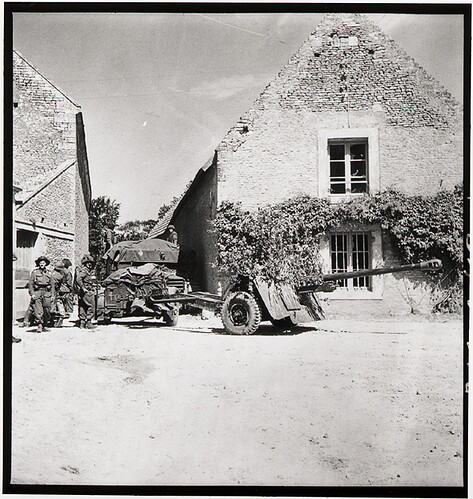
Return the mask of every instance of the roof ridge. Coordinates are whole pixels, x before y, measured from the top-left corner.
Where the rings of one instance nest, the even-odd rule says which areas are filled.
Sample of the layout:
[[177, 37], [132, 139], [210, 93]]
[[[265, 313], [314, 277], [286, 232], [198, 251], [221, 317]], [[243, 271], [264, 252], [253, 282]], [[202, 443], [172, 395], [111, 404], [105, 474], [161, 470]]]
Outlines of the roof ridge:
[[44, 180], [37, 184], [33, 190], [28, 190], [22, 191], [21, 197], [24, 199], [18, 199], [21, 203], [22, 207], [30, 200], [55, 180], [78, 161], [74, 158], [69, 158], [61, 163], [61, 164], [52, 171], [48, 175], [44, 175]]
[[73, 101], [61, 88], [51, 80], [48, 78], [43, 74], [26, 59], [21, 53], [14, 49], [13, 48], [13, 52], [19, 57], [32, 69], [52, 86], [76, 107], [81, 108], [81, 106]]
[[[395, 51], [400, 56], [406, 65], [411, 66], [421, 85], [428, 90], [428, 95], [432, 106], [435, 98], [439, 99], [452, 107], [461, 105], [442, 84], [422, 67], [416, 61], [409, 53], [393, 39], [388, 36], [379, 26], [365, 15], [358, 13], [327, 13], [317, 25], [314, 30], [304, 42], [296, 49], [288, 60], [268, 83], [246, 111], [227, 132], [217, 146], [217, 150], [228, 147], [229, 142], [235, 151], [246, 139], [246, 134], [255, 120], [265, 112], [265, 101], [277, 97], [277, 86], [280, 81], [289, 76], [295, 65], [307, 64], [308, 60], [303, 53], [309, 50], [313, 52], [318, 43], [323, 43], [318, 38], [326, 35], [330, 28], [330, 24], [334, 24], [334, 28], [341, 24], [354, 29], [370, 30], [382, 39], [386, 50], [389, 54], [389, 59], [392, 60]], [[271, 93], [274, 87], [275, 92]]]

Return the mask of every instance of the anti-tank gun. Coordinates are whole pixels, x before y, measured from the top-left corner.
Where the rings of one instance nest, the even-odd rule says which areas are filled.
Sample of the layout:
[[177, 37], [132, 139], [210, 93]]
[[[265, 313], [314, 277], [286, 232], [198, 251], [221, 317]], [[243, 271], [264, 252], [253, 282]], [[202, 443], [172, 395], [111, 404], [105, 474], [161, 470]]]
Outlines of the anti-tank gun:
[[424, 262], [400, 266], [326, 274], [310, 283], [296, 287], [272, 281], [263, 277], [250, 278], [240, 278], [237, 285], [228, 290], [223, 296], [206, 292], [189, 292], [186, 281], [168, 269], [151, 264], [118, 270], [107, 278], [101, 307], [97, 307], [102, 318], [121, 317], [131, 314], [135, 309], [163, 318], [168, 325], [176, 326], [180, 306], [186, 304], [198, 309], [210, 310], [220, 314], [225, 331], [230, 334], [243, 335], [254, 334], [262, 321], [269, 321], [277, 327], [290, 328], [300, 323], [313, 322], [324, 318], [323, 310], [317, 297], [317, 293], [332, 291], [344, 280], [417, 270], [437, 271], [443, 266], [440, 260], [431, 260]]
[[247, 335], [255, 333], [262, 321], [269, 320], [276, 326], [287, 328], [300, 323], [316, 321], [324, 318], [323, 311], [316, 294], [322, 291], [333, 291], [342, 280], [417, 270], [437, 271], [443, 266], [440, 260], [435, 259], [419, 263], [392, 267], [325, 274], [317, 282], [295, 288], [285, 284], [277, 284], [271, 281], [260, 277], [247, 281], [247, 285], [228, 293], [222, 305], [221, 312], [222, 321], [226, 331], [231, 334]]

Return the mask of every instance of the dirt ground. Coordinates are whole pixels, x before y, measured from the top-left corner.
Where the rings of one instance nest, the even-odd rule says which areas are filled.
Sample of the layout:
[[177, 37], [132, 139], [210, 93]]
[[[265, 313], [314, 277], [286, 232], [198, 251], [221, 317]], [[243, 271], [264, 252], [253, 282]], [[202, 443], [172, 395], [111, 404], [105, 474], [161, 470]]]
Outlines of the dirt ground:
[[412, 317], [383, 322], [328, 320], [299, 327], [294, 334], [277, 334], [270, 324], [262, 326], [257, 335], [243, 337], [223, 335], [219, 319], [182, 316], [178, 327], [170, 328], [151, 319], [124, 320], [87, 332], [72, 325], [41, 334], [15, 327], [14, 334], [24, 341], [13, 345], [12, 482], [22, 484], [128, 485], [295, 485], [462, 486], [462, 368], [462, 322], [414, 322]]

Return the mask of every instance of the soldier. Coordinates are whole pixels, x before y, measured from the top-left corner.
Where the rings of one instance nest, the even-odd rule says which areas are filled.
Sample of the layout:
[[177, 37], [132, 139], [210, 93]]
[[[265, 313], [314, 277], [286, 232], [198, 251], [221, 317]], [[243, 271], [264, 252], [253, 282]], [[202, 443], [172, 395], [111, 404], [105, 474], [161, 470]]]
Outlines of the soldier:
[[168, 227], [168, 231], [169, 233], [167, 237], [167, 241], [177, 245], [178, 243], [178, 236], [175, 228], [173, 225], [169, 225]]
[[96, 326], [91, 323], [95, 304], [95, 277], [93, 273], [94, 261], [91, 255], [87, 254], [82, 257], [81, 266], [77, 267], [75, 272], [74, 287], [75, 292], [78, 294], [79, 314], [79, 327], [83, 329], [96, 329]]
[[65, 318], [68, 318], [73, 312], [74, 299], [73, 290], [73, 279], [71, 271], [69, 269], [72, 265], [71, 261], [66, 258], [63, 259], [64, 267], [63, 271], [65, 278], [60, 289], [65, 309]]
[[64, 264], [62, 260], [56, 262], [52, 274], [52, 279], [54, 286], [56, 298], [52, 310], [54, 314], [54, 327], [62, 327], [65, 314], [65, 309], [64, 304], [63, 293], [61, 293], [61, 289], [65, 281]]
[[47, 267], [51, 261], [46, 256], [41, 256], [35, 261], [37, 268], [31, 272], [28, 285], [29, 293], [32, 299], [32, 302], [34, 314], [38, 322], [38, 333], [49, 330], [45, 326], [50, 320], [51, 301], [55, 301], [55, 292], [51, 274]]

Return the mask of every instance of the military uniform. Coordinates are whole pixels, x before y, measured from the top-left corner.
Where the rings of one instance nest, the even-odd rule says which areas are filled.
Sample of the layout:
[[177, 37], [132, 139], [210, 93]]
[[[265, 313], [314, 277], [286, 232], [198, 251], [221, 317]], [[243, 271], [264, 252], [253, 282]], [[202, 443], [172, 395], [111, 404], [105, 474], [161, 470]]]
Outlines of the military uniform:
[[55, 327], [62, 327], [65, 314], [65, 309], [63, 297], [61, 293], [61, 288], [65, 280], [64, 269], [64, 265], [61, 261], [56, 264], [51, 276], [52, 278], [53, 284], [55, 291], [56, 299], [53, 305], [52, 311], [53, 311], [55, 318]]
[[[51, 272], [46, 269], [36, 268], [31, 272], [28, 285], [29, 293], [32, 299], [33, 312], [38, 322], [38, 331], [44, 330], [45, 325], [49, 322], [51, 315], [51, 305], [55, 298], [55, 292], [51, 274]], [[44, 260], [49, 264], [49, 260], [44, 257], [40, 257], [36, 262], [39, 266], [39, 261]]]
[[178, 243], [178, 236], [174, 226], [173, 225], [169, 225], [171, 226], [168, 226], [168, 232], [167, 241], [177, 245]]
[[64, 279], [61, 285], [60, 290], [60, 295], [62, 298], [65, 307], [66, 317], [73, 313], [73, 309], [74, 299], [72, 291], [73, 289], [73, 279], [71, 271], [68, 268], [64, 268], [63, 275], [64, 273]]
[[79, 327], [90, 329], [96, 328], [91, 323], [93, 316], [95, 304], [95, 277], [93, 273], [93, 269], [88, 269], [85, 264], [88, 262], [93, 263], [93, 259], [87, 255], [82, 258], [81, 265], [76, 268], [75, 275], [74, 286], [75, 290], [78, 295], [79, 315], [80, 324]]

